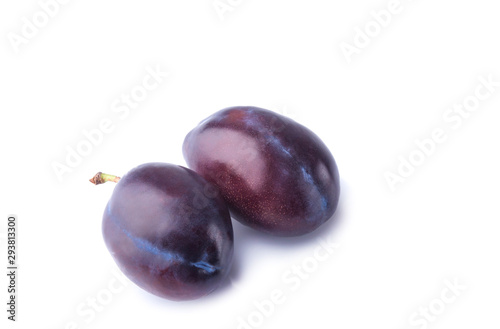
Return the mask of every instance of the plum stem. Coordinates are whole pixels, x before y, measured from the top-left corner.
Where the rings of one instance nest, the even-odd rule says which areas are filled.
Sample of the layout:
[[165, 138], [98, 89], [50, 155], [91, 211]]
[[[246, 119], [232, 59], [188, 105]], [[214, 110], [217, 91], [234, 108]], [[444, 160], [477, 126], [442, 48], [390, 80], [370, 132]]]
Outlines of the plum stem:
[[104, 184], [102, 183], [109, 182], [113, 182], [118, 183], [121, 178], [117, 176], [113, 175], [106, 174], [101, 172], [98, 172], [97, 174], [92, 177], [89, 181], [94, 184], [97, 185]]

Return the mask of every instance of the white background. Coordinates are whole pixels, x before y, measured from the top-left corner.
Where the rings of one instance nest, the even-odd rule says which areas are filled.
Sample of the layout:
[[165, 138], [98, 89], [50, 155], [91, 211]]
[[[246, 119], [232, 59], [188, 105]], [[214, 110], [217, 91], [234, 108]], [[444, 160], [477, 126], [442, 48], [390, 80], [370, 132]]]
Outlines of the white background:
[[[25, 328], [238, 328], [239, 317], [265, 328], [425, 328], [492, 328], [500, 326], [499, 207], [500, 160], [498, 156], [500, 90], [498, 86], [457, 129], [442, 117], [448, 109], [474, 95], [481, 76], [500, 82], [499, 7], [491, 0], [457, 1], [401, 0], [399, 12], [348, 61], [341, 50], [342, 41], [353, 45], [357, 28], [376, 27], [371, 12], [387, 8], [390, 1], [285, 1], [233, 0], [222, 20], [211, 1], [73, 1], [64, 4], [40, 31], [15, 48], [11, 41], [14, 34], [23, 37], [24, 16], [30, 21], [42, 10], [37, 1], [3, 1], [0, 5], [1, 42], [0, 46], [1, 174], [2, 258], [6, 258], [5, 232], [7, 215], [13, 213], [19, 216], [19, 321], [14, 325], [6, 320], [5, 303], [0, 310], [2, 326]], [[157, 298], [131, 284], [124, 286], [112, 273], [116, 268], [101, 237], [101, 215], [114, 185], [93, 186], [87, 181], [97, 170], [121, 175], [142, 162], [161, 161], [185, 165], [180, 148], [186, 133], [204, 118], [223, 107], [251, 104], [285, 114], [315, 131], [331, 149], [340, 169], [342, 192], [339, 209], [333, 220], [314, 233], [294, 240], [265, 236], [235, 223], [235, 259], [229, 280], [214, 293], [197, 301], [179, 303]], [[384, 176], [388, 171], [398, 174], [399, 157], [408, 158], [417, 148], [415, 141], [430, 138], [434, 129], [443, 129], [447, 138], [392, 192]], [[170, 73], [127, 117], [112, 110], [112, 104], [141, 84], [150, 66]], [[104, 118], [111, 120], [114, 128], [59, 180], [53, 168], [54, 163], [66, 164], [68, 148], [74, 150], [86, 139], [82, 131], [96, 129]], [[286, 299], [260, 320], [256, 303], [268, 298], [277, 288]], [[305, 264], [309, 272], [298, 288], [284, 280], [293, 266]], [[326, 260], [315, 263], [311, 260], [320, 244], [318, 238], [339, 246]], [[465, 287], [458, 297], [448, 290], [449, 304], [439, 300], [448, 280]], [[430, 307], [439, 315], [412, 325], [421, 309]], [[1, 301], [7, 300], [6, 277], [2, 274]], [[97, 298], [99, 312], [92, 310], [88, 301]], [[108, 284], [119, 291], [110, 294]]]

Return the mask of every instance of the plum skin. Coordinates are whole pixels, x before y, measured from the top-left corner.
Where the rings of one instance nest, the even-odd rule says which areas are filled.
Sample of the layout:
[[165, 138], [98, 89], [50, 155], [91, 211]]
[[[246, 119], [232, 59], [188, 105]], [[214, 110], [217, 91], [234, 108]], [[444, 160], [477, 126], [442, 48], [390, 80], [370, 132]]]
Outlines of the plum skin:
[[307, 128], [286, 117], [261, 108], [240, 106], [223, 109], [206, 118], [185, 137], [183, 148], [183, 155], [189, 167], [217, 186], [228, 204], [232, 216], [240, 222], [257, 230], [280, 236], [299, 236], [313, 231], [332, 217], [338, 205], [340, 189], [338, 168], [332, 155], [320, 138]]
[[218, 287], [231, 268], [233, 251], [233, 231], [229, 212], [225, 203], [215, 188], [193, 171], [184, 167], [161, 163], [147, 163], [134, 168], [118, 182], [104, 212], [102, 227], [103, 236], [107, 247], [118, 266], [128, 278], [142, 288], [158, 296], [172, 300], [192, 300], [208, 294]]

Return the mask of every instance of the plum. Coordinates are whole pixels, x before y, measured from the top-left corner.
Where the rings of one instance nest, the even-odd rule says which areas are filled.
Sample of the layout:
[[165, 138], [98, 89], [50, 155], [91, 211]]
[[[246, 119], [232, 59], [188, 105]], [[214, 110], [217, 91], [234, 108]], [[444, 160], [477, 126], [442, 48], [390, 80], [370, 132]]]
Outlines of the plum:
[[101, 172], [97, 176], [118, 182], [104, 212], [102, 230], [106, 246], [119, 267], [127, 277], [142, 288], [158, 296], [173, 300], [189, 300], [201, 297], [215, 290], [227, 275], [231, 267], [233, 251], [233, 230], [228, 208], [216, 188], [192, 170], [179, 166], [162, 163], [147, 163], [133, 169], [120, 179], [111, 179]]
[[220, 110], [199, 123], [185, 138], [183, 145], [183, 155], [189, 167], [217, 186], [228, 205], [232, 216], [242, 223], [258, 230], [280, 236], [298, 236], [311, 232], [331, 218], [337, 208], [340, 190], [338, 168], [330, 151], [317, 135], [307, 128], [288, 118], [273, 112], [261, 108], [240, 106]]

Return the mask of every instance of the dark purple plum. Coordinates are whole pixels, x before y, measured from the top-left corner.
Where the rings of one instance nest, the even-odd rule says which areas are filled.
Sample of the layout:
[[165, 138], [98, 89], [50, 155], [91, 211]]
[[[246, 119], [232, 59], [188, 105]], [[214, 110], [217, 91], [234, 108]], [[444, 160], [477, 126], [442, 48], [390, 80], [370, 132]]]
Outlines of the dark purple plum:
[[121, 179], [116, 186], [104, 212], [102, 228], [106, 245], [114, 259], [125, 275], [140, 287], [158, 296], [173, 300], [189, 300], [198, 298], [208, 294], [218, 287], [230, 270], [233, 252], [233, 230], [228, 208], [216, 188], [192, 170], [179, 166], [161, 163], [147, 163], [134, 168]]
[[189, 167], [217, 186], [228, 204], [232, 216], [242, 223], [258, 230], [281, 236], [299, 236], [314, 230], [331, 218], [337, 207], [340, 191], [338, 170], [334, 158], [323, 142], [312, 131], [290, 119], [276, 113], [256, 107], [231, 107], [215, 113], [203, 121], [186, 136], [183, 146], [183, 154]]

